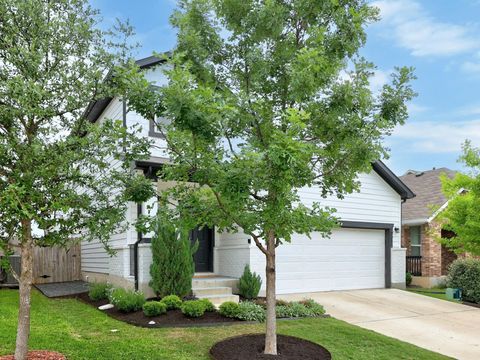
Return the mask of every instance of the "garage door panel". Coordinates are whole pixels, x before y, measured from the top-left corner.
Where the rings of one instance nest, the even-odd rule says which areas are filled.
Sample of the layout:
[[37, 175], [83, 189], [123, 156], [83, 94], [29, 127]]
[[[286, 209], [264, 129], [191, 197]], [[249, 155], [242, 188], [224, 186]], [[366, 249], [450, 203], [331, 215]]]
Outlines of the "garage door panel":
[[294, 237], [291, 244], [287, 244], [279, 247], [277, 255], [277, 293], [284, 293], [374, 288], [383, 288], [385, 284], [385, 232], [381, 230], [349, 229], [339, 229], [334, 231], [329, 239], [322, 238], [319, 234], [312, 234], [312, 240], [303, 235]]

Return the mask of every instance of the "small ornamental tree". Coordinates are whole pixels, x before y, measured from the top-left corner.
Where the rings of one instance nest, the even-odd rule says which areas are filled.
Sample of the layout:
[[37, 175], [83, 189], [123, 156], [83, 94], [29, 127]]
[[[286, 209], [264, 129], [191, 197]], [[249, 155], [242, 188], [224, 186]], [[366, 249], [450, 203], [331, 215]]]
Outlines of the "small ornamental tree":
[[159, 214], [154, 223], [154, 229], [155, 233], [152, 239], [151, 249], [152, 253], [152, 263], [150, 267], [151, 280], [149, 285], [158, 296], [163, 297], [170, 295], [176, 295], [181, 298], [190, 294], [192, 287], [192, 279], [195, 270], [193, 256], [197, 248], [196, 244], [192, 246], [188, 231], [181, 230], [177, 231], [175, 225]]
[[307, 1], [303, 0], [270, 1], [180, 0], [180, 9], [172, 16], [172, 23], [178, 30], [178, 42], [166, 71], [170, 83], [155, 93], [148, 92], [148, 83], [131, 94], [131, 104], [147, 118], [168, 118], [170, 125], [157, 124], [165, 135], [173, 166], [165, 166], [162, 176], [167, 180], [177, 181], [177, 185], [160, 195], [178, 205], [171, 208], [171, 215], [179, 221], [215, 225], [219, 231], [240, 229], [251, 238], [265, 256], [267, 309], [265, 354], [277, 355], [275, 304], [276, 270], [276, 247], [291, 241], [293, 233], [308, 234], [317, 231], [326, 236], [337, 223], [332, 210], [317, 202], [306, 205], [299, 200], [298, 189], [308, 186], [317, 186], [319, 196], [333, 195], [340, 197], [359, 189], [358, 172], [370, 172], [372, 162], [388, 155], [381, 140], [408, 117], [405, 102], [415, 96], [408, 82], [413, 78], [410, 68], [402, 68], [392, 75], [392, 83], [384, 86], [380, 94], [372, 94], [369, 84], [375, 66], [358, 56], [358, 50], [366, 42], [365, 26], [377, 18], [377, 10], [362, 0]]
[[463, 154], [459, 159], [470, 171], [468, 175], [459, 173], [452, 179], [443, 174], [441, 178], [443, 191], [449, 202], [447, 207], [439, 213], [438, 218], [444, 229], [452, 231], [456, 236], [447, 239], [437, 238], [441, 243], [458, 253], [468, 253], [473, 255], [480, 256], [480, 149], [472, 146], [470, 141], [466, 141], [463, 146]]
[[[89, 6], [87, 0], [1, 0], [0, 5], [0, 252], [11, 255], [14, 245], [19, 246], [22, 259], [21, 273], [15, 275], [19, 282], [20, 301], [15, 356], [16, 360], [26, 360], [30, 327], [30, 293], [32, 288], [33, 246], [67, 246], [75, 241], [98, 239], [108, 248], [108, 241], [112, 233], [123, 228], [128, 198], [124, 194], [132, 177], [130, 167], [132, 161], [147, 156], [150, 144], [136, 135], [137, 130], [128, 131], [119, 119], [106, 120], [103, 124], [91, 124], [84, 116], [85, 108], [91, 101], [122, 94], [123, 84], [135, 83], [137, 76], [134, 67], [114, 67], [125, 62], [129, 47], [125, 45], [124, 37], [129, 35], [131, 29], [121, 26], [118, 32], [108, 33], [95, 28], [99, 20], [98, 13]], [[116, 42], [115, 34], [123, 38]], [[103, 80], [109, 71], [108, 81]]]

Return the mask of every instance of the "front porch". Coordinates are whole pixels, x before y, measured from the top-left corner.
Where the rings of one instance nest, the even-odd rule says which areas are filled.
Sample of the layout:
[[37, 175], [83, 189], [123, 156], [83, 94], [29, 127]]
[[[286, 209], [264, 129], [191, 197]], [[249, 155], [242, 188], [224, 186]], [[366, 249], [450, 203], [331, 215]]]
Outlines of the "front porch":
[[234, 294], [238, 292], [238, 279], [236, 278], [216, 275], [213, 273], [196, 273], [192, 280], [192, 293], [198, 298], [208, 298], [214, 305], [218, 306], [222, 303], [228, 301], [239, 302], [239, 296]]

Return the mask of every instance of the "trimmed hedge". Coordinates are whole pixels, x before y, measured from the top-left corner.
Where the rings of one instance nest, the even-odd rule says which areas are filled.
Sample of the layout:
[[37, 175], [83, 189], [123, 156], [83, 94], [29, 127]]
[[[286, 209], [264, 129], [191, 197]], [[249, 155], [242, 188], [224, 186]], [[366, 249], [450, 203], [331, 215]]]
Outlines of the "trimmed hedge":
[[205, 311], [207, 312], [211, 312], [215, 311], [215, 307], [213, 303], [208, 299], [207, 298], [203, 298], [203, 299], [198, 300], [203, 303], [205, 307]]
[[480, 260], [476, 259], [457, 259], [450, 265], [447, 280], [447, 286], [451, 288], [458, 288], [462, 289], [462, 297], [464, 300], [476, 303], [480, 303]]
[[131, 290], [127, 290], [122, 288], [114, 288], [110, 294], [109, 299], [112, 304], [120, 311], [125, 312], [132, 312], [140, 310], [146, 301], [143, 293]]
[[149, 317], [158, 316], [167, 312], [167, 307], [164, 303], [156, 301], [149, 301], [151, 302], [146, 302], [143, 306], [143, 311], [145, 315]]
[[236, 318], [237, 315], [239, 310], [239, 304], [236, 303], [231, 301], [227, 301], [227, 302], [222, 303], [219, 308], [219, 312], [222, 316], [230, 318]]
[[184, 302], [181, 307], [181, 310], [183, 314], [189, 317], [199, 317], [203, 316], [206, 310], [205, 302], [204, 302], [200, 300], [190, 300]]
[[162, 298], [160, 302], [164, 303], [166, 306], [168, 311], [169, 310], [180, 309], [182, 305], [182, 300], [176, 295], [169, 295]]

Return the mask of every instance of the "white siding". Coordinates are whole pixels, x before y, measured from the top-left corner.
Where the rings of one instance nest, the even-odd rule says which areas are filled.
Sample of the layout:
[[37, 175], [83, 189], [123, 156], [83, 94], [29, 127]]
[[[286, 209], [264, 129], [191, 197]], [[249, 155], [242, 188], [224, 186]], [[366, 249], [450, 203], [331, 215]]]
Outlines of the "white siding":
[[243, 272], [245, 265], [249, 263], [250, 251], [250, 246], [248, 243], [249, 236], [240, 231], [236, 233], [216, 233], [215, 236], [214, 259], [214, 272], [219, 275], [235, 277], [240, 277]]
[[[118, 266], [118, 259], [112, 259], [105, 250], [103, 245], [98, 241], [93, 241], [91, 242], [82, 242], [81, 247], [82, 252], [81, 255], [82, 271], [94, 272], [117, 275], [123, 277], [125, 273], [123, 267]], [[101, 123], [107, 119], [116, 120], [122, 120], [123, 110], [123, 104], [121, 100], [115, 97], [110, 103], [99, 118], [99, 123]], [[112, 248], [122, 251], [125, 247], [127, 243], [127, 232], [122, 231], [112, 234], [109, 244]], [[121, 165], [119, 161], [115, 161], [112, 159], [111, 167], [118, 167]], [[127, 213], [127, 222], [129, 218], [130, 213]]]
[[[360, 174], [359, 179], [361, 183], [360, 191], [347, 195], [343, 200], [332, 196], [322, 199], [318, 188], [314, 187], [300, 189], [299, 194], [303, 203], [309, 206], [315, 201], [319, 202], [324, 206], [328, 206], [337, 210], [335, 216], [344, 221], [357, 221], [383, 223], [390, 223], [399, 228], [401, 227], [401, 198], [377, 173], [372, 170], [369, 174]], [[400, 233], [393, 233], [393, 247], [400, 247]]]

